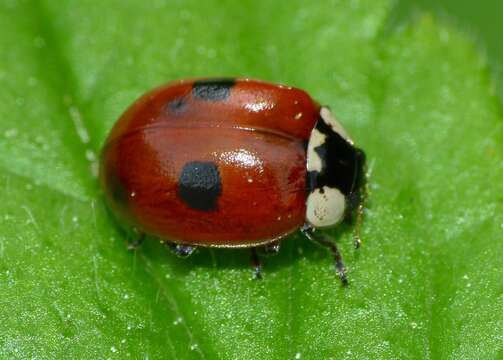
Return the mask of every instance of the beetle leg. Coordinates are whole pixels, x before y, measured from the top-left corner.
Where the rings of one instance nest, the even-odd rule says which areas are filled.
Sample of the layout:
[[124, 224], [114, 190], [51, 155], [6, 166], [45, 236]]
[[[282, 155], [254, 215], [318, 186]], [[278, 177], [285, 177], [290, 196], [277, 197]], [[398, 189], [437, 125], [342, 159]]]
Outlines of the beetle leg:
[[354, 245], [355, 249], [356, 249], [360, 248], [361, 244], [360, 230], [363, 219], [364, 211], [364, 203], [367, 196], [367, 192], [366, 190], [367, 186], [365, 184], [365, 189], [363, 190], [364, 194], [362, 194], [362, 200], [358, 205], [356, 209], [356, 215], [354, 229], [353, 233]]
[[127, 249], [133, 251], [138, 249], [143, 243], [145, 238], [145, 234], [140, 232], [136, 238], [132, 241], [129, 242], [127, 246]]
[[165, 242], [165, 245], [175, 254], [179, 257], [184, 258], [188, 257], [189, 256], [196, 250], [195, 246], [180, 244], [169, 242]]
[[334, 258], [336, 271], [341, 281], [344, 286], [348, 284], [346, 272], [346, 268], [343, 261], [342, 257], [337, 247], [336, 243], [332, 241], [324, 235], [315, 233], [313, 228], [309, 225], [305, 225], [301, 230], [308, 239], [313, 241], [317, 243], [322, 246], [329, 248]]
[[260, 253], [262, 255], [274, 255], [278, 253], [280, 249], [280, 243], [279, 241], [275, 241], [259, 247], [257, 249]]
[[354, 227], [353, 236], [355, 249], [358, 249], [361, 245], [360, 231], [363, 219], [365, 206], [368, 196], [369, 191], [368, 182], [373, 165], [372, 163], [368, 169], [365, 163], [365, 155], [362, 150], [356, 148], [358, 161], [361, 165], [361, 170], [362, 174], [358, 176], [356, 182], [353, 186], [353, 190], [349, 195], [347, 199], [348, 205], [345, 220], [349, 223], [354, 223]]
[[364, 184], [362, 186], [359, 196], [360, 200], [356, 209], [356, 215], [354, 231], [353, 235], [355, 248], [358, 249], [361, 245], [360, 231], [363, 220], [364, 214], [365, 205], [367, 201], [369, 192], [369, 188], [367, 179], [370, 175], [368, 172], [365, 176]]
[[262, 277], [262, 265], [256, 249], [257, 248], [251, 248], [250, 259], [252, 268], [254, 272], [253, 273], [253, 278], [258, 280], [263, 278]]

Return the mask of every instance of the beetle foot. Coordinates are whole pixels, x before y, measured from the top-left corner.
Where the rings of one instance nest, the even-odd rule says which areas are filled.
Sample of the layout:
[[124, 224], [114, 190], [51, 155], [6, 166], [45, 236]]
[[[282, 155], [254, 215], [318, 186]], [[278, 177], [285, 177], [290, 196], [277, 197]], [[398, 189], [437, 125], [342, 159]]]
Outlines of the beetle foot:
[[355, 249], [359, 249], [361, 246], [361, 240], [359, 235], [355, 234], [354, 237], [354, 247]]
[[185, 258], [189, 256], [196, 250], [195, 246], [180, 244], [173, 243], [169, 242], [166, 242], [166, 244], [174, 254], [178, 256], [178, 257]]
[[145, 237], [146, 236], [142, 233], [140, 233], [137, 238], [132, 241], [129, 242], [127, 246], [127, 249], [131, 251], [135, 251], [136, 250], [143, 244]]
[[259, 257], [258, 256], [256, 248], [252, 248], [251, 251], [251, 258], [250, 258], [253, 271], [253, 277], [251, 277], [255, 280], [259, 280], [262, 279], [262, 265]]
[[324, 235], [314, 233], [314, 229], [308, 225], [304, 225], [301, 230], [307, 238], [329, 249], [334, 257], [336, 272], [343, 286], [348, 286], [347, 271], [343, 261], [342, 256], [337, 247], [336, 243], [332, 241]]

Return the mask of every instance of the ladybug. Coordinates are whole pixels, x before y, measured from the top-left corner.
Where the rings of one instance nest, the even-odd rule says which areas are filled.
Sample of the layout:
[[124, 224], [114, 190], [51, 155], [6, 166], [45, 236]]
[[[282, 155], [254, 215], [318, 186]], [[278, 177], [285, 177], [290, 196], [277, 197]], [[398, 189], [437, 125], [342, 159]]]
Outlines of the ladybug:
[[[361, 221], [365, 191], [365, 155], [354, 143], [327, 107], [321, 106], [304, 91], [297, 88], [248, 79], [201, 79], [172, 82], [148, 92], [130, 106], [113, 127], [103, 147], [100, 162], [100, 181], [109, 207], [118, 218], [132, 227], [140, 236], [133, 245], [138, 245], [144, 234], [157, 236], [181, 256], [189, 255], [198, 247], [251, 248], [256, 278], [260, 276], [260, 264], [256, 249], [276, 253], [279, 248], [279, 240], [300, 229], [310, 239], [330, 248], [335, 258], [336, 270], [343, 283], [347, 283], [346, 271], [336, 244], [316, 229], [335, 225], [344, 220], [356, 221], [357, 230]], [[359, 245], [359, 236], [355, 232], [355, 244]]]

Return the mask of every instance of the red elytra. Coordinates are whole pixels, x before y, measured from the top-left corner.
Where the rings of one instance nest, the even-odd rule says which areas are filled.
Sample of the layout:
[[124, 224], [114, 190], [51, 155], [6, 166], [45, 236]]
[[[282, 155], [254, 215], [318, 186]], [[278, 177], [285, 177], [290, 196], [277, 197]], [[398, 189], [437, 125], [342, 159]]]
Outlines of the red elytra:
[[[176, 242], [207, 246], [241, 247], [262, 244], [278, 239], [298, 229], [305, 221], [306, 183], [306, 144], [319, 115], [319, 105], [302, 90], [250, 80], [240, 80], [233, 82], [222, 81], [203, 83], [199, 94], [194, 89], [194, 81], [182, 81], [157, 88], [140, 98], [123, 114], [110, 133], [102, 154], [101, 181], [112, 209], [129, 223], [143, 232]], [[196, 161], [214, 163], [218, 169], [221, 187], [216, 206], [206, 211], [192, 207], [179, 197], [178, 184], [184, 164]]]

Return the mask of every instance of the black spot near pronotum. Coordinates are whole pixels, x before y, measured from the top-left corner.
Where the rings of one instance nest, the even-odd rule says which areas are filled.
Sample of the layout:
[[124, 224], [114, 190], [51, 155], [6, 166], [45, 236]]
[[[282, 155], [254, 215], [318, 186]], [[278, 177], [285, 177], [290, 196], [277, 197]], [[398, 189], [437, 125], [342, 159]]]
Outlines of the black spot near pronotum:
[[185, 164], [179, 177], [178, 194], [185, 204], [194, 209], [205, 211], [217, 210], [217, 202], [222, 190], [220, 175], [216, 164], [212, 162], [193, 161]]
[[184, 97], [176, 97], [167, 103], [165, 108], [167, 112], [174, 115], [178, 115], [186, 111], [186, 110], [188, 106], [188, 102], [186, 98]]
[[235, 84], [235, 79], [209, 79], [203, 80], [195, 81], [193, 85], [192, 91], [192, 95], [196, 98], [203, 100], [210, 101], [220, 101], [225, 100], [229, 97], [231, 89]]

